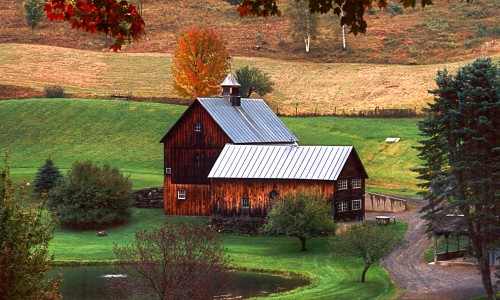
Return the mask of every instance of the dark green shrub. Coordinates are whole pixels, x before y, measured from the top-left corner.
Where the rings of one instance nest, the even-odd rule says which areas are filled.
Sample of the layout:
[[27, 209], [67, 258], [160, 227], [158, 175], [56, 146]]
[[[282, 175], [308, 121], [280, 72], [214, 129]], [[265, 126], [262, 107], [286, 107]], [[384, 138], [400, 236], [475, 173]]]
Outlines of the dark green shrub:
[[368, 10], [367, 11], [368, 15], [376, 15], [377, 13], [377, 11], [375, 7], [373, 7]]
[[40, 167], [37, 172], [34, 182], [34, 191], [40, 195], [43, 193], [48, 193], [55, 185], [60, 178], [62, 178], [62, 175], [58, 167], [55, 166], [52, 160], [48, 158], [45, 163], [45, 164]]
[[224, 0], [228, 3], [232, 5], [237, 6], [242, 5], [240, 4], [244, 1], [240, 0]]
[[105, 165], [101, 168], [89, 161], [83, 162], [76, 162], [68, 172], [67, 176], [63, 177], [52, 189], [49, 193], [49, 207], [55, 209], [60, 221], [63, 226], [84, 229], [99, 228], [123, 223], [130, 217], [132, 204], [131, 187], [131, 183], [128, 178], [124, 176], [115, 168]]
[[393, 17], [399, 14], [403, 14], [403, 7], [400, 5], [396, 3], [390, 2], [387, 7], [386, 9], [390, 14]]
[[64, 94], [64, 89], [62, 86], [58, 85], [53, 85], [49, 86], [45, 86], [44, 89], [44, 94], [46, 98], [63, 98]]

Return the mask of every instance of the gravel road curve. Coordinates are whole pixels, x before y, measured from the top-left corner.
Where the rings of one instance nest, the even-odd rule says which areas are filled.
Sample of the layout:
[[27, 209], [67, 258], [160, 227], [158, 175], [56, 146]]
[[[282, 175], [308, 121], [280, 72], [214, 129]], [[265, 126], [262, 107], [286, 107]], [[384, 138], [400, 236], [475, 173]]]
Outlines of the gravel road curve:
[[[400, 299], [410, 299], [414, 300], [425, 299], [451, 300], [470, 299], [485, 294], [482, 284], [480, 275], [474, 266], [466, 267], [432, 266], [423, 261], [423, 254], [430, 243], [425, 232], [425, 222], [420, 218], [421, 214], [417, 212], [423, 204], [423, 200], [416, 198], [409, 198], [408, 203], [414, 208], [408, 212], [400, 213], [384, 213], [392, 218], [393, 216], [398, 220], [406, 222], [409, 224], [405, 237], [407, 241], [404, 245], [398, 248], [381, 261], [381, 265], [387, 270], [393, 279], [406, 292]], [[380, 213], [367, 213], [366, 219], [374, 219], [376, 215], [380, 215]]]

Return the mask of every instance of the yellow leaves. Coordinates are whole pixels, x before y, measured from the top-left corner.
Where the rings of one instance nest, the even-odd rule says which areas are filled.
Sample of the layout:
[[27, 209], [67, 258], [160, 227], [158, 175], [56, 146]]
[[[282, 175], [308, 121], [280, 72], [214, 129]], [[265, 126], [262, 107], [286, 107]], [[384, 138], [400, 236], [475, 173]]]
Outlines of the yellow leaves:
[[173, 58], [173, 64], [171, 68], [174, 79], [173, 84], [174, 88], [180, 96], [189, 97], [195, 97], [208, 96], [216, 94], [225, 75], [228, 66], [226, 59], [229, 55], [221, 34], [215, 28], [197, 28], [193, 27], [185, 32], [178, 42], [178, 47]]

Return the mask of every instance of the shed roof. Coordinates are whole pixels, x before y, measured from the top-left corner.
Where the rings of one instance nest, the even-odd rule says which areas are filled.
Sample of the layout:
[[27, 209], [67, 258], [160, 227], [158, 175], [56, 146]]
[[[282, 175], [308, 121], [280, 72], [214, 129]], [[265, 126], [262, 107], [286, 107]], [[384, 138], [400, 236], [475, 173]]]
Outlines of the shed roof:
[[353, 153], [357, 156], [356, 152], [352, 146], [296, 146], [274, 145], [231, 145], [227, 144], [207, 177], [212, 178], [281, 179], [326, 180], [337, 180], [350, 154]]
[[198, 98], [197, 100], [207, 111], [234, 143], [238, 144], [261, 143], [290, 143], [298, 141], [297, 137], [291, 132], [266, 104], [263, 99], [255, 99], [241, 98], [241, 106], [232, 106], [230, 102], [223, 98]]

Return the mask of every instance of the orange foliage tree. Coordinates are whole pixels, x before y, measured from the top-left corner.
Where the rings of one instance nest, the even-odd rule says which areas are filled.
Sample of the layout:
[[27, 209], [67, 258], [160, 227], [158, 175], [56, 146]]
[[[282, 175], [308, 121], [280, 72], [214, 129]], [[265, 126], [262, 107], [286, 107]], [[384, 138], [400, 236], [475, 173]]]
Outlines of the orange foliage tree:
[[178, 47], [174, 53], [173, 62], [171, 69], [174, 77], [173, 84], [174, 88], [180, 96], [189, 97], [199, 97], [212, 95], [216, 93], [219, 88], [219, 84], [224, 80], [228, 66], [227, 58], [229, 54], [220, 32], [213, 28], [195, 28], [193, 27], [185, 32], [178, 41]]

